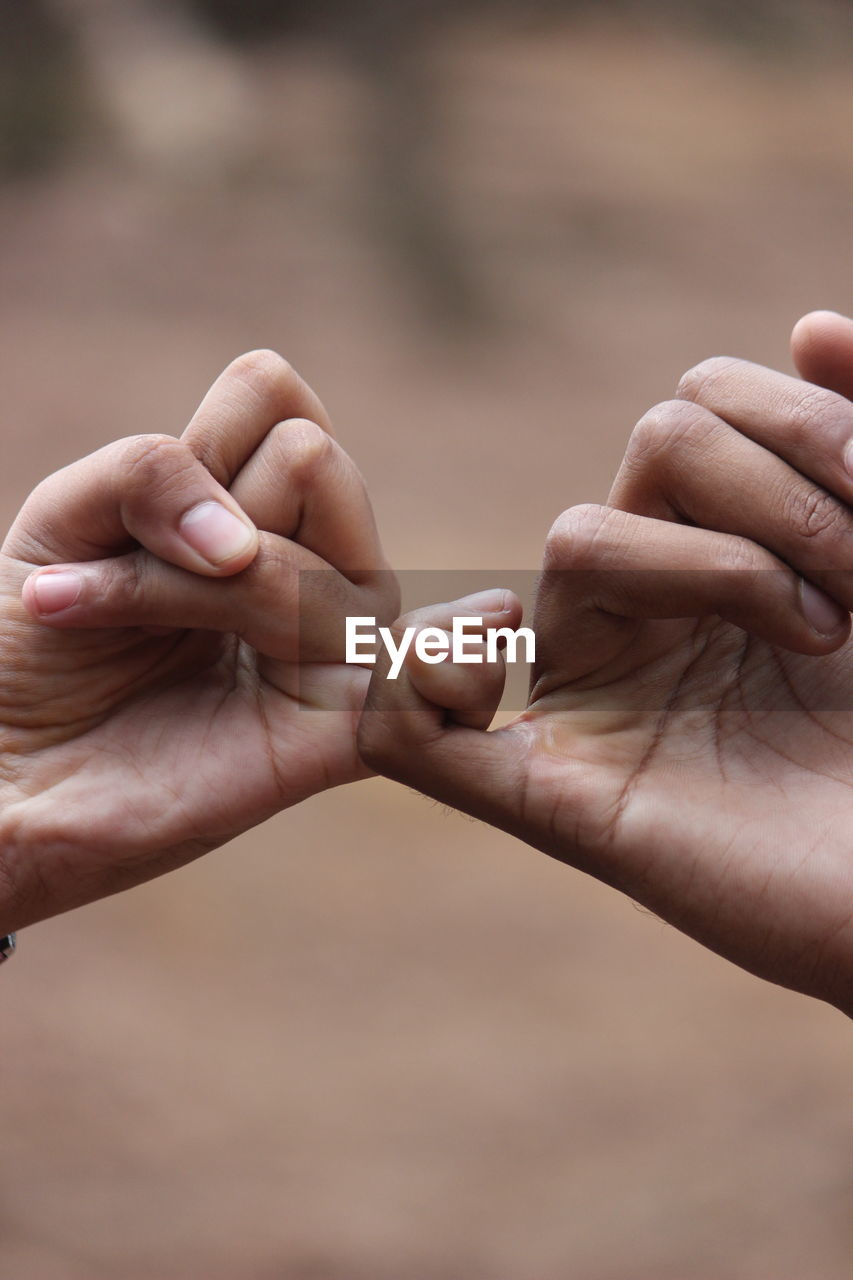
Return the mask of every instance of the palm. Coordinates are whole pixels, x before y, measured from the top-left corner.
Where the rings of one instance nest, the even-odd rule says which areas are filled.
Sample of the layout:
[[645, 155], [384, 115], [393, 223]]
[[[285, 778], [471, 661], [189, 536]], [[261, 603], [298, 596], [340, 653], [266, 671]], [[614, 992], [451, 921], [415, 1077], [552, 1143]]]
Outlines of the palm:
[[[41, 915], [39, 900], [60, 897], [69, 905], [68, 866], [73, 865], [77, 901], [114, 891], [179, 865], [315, 791], [365, 775], [354, 748], [354, 729], [367, 674], [332, 663], [301, 667], [260, 654], [236, 636], [185, 630], [156, 637], [132, 628], [79, 632], [54, 632], [29, 622], [18, 601], [26, 566], [5, 559], [3, 569], [7, 640], [16, 653], [15, 663], [5, 663], [2, 704], [4, 811], [12, 817], [12, 836], [5, 841], [8, 865], [27, 866], [26, 877], [15, 880], [19, 898], [16, 925]], [[36, 707], [26, 695], [32, 687], [39, 691]]]
[[736, 962], [797, 986], [808, 985], [814, 967], [850, 964], [853, 868], [846, 828], [853, 793], [849, 751], [853, 735], [853, 670], [848, 646], [825, 658], [802, 657], [776, 649], [713, 617], [694, 622], [639, 624], [630, 647], [580, 688], [549, 673], [546, 692], [528, 711], [539, 749], [531, 753], [529, 797], [542, 848], [588, 867]]

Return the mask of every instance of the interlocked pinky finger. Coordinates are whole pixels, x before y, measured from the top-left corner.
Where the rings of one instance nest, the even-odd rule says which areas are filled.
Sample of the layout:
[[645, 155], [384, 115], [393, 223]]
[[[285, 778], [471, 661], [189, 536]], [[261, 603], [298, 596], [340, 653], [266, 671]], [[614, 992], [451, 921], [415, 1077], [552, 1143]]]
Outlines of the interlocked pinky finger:
[[[397, 651], [406, 655], [395, 665], [387, 652], [381, 655], [374, 670], [360, 733], [366, 750], [371, 751], [385, 738], [411, 745], [441, 731], [447, 723], [485, 730], [491, 722], [499, 704], [505, 681], [505, 661], [499, 649], [491, 662], [492, 651], [485, 638], [488, 631], [517, 627], [523, 610], [512, 592], [491, 590], [451, 602], [423, 608], [400, 618], [390, 630]], [[479, 619], [478, 628], [466, 627], [465, 653], [481, 658], [485, 661], [453, 662], [452, 655], [454, 618]]]
[[[439, 662], [429, 662], [422, 658], [414, 645], [409, 649], [405, 662], [405, 671], [414, 689], [430, 703], [444, 709], [447, 719], [472, 728], [486, 730], [491, 723], [503, 692], [506, 675], [506, 664], [502, 650], [491, 653], [484, 637], [478, 639], [470, 635], [466, 640], [466, 654], [475, 661], [464, 665], [453, 662], [450, 656]], [[419, 631], [419, 638], [429, 638], [439, 652], [444, 647], [450, 655], [453, 633], [431, 623]]]

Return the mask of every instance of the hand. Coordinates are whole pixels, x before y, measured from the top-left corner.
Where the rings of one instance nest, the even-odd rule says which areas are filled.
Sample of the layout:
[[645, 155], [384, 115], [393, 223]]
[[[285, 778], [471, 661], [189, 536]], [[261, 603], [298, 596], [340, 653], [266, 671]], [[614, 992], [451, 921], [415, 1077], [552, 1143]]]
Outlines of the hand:
[[[826, 999], [853, 1016], [853, 656], [847, 641], [853, 604], [853, 477], [845, 461], [853, 427], [853, 322], [818, 314], [801, 322], [794, 334], [795, 359], [834, 388], [829, 391], [738, 360], [712, 359], [684, 376], [676, 399], [649, 412], [634, 431], [607, 507], [579, 507], [563, 513], [550, 532], [534, 619], [537, 659], [528, 709], [507, 727], [486, 733], [503, 685], [497, 667], [424, 666], [412, 651], [396, 684], [376, 669], [360, 730], [360, 749], [370, 766], [483, 819], [620, 889], [722, 955], [765, 978]], [[469, 610], [464, 602], [421, 612], [401, 623], [449, 627], [452, 615]], [[500, 625], [518, 626], [521, 606], [507, 593]]]
[[399, 605], [393, 576], [386, 570], [363, 481], [332, 435], [321, 403], [281, 358], [269, 352], [255, 352], [234, 362], [212, 387], [180, 441], [164, 435], [122, 440], [48, 478], [30, 496], [6, 539], [0, 558], [1, 639], [0, 694], [0, 934], [175, 868], [317, 791], [367, 775], [355, 749], [355, 731], [368, 673], [343, 665], [340, 621], [345, 612], [393, 617]]

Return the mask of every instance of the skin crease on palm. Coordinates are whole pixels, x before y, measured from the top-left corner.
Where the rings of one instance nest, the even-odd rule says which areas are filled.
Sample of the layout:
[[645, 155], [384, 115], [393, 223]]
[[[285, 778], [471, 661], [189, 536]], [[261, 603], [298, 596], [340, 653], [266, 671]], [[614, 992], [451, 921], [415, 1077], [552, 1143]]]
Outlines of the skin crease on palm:
[[[560, 517], [550, 535], [535, 612], [537, 659], [528, 709], [511, 724], [487, 733], [503, 680], [472, 665], [451, 682], [446, 672], [408, 656], [405, 680], [392, 684], [376, 670], [359, 732], [363, 755], [374, 768], [493, 824], [620, 889], [707, 946], [760, 976], [829, 1001], [853, 1017], [853, 651], [848, 643], [853, 590], [846, 571], [853, 538], [853, 480], [844, 467], [844, 449], [853, 432], [853, 323], [830, 313], [815, 313], [797, 325], [791, 346], [802, 381], [733, 360], [708, 361], [684, 377], [677, 400], [656, 407], [636, 428], [607, 506], [575, 508]], [[460, 605], [443, 605], [413, 616], [417, 625], [447, 626]], [[518, 626], [521, 606], [507, 592], [504, 625]]]
[[[179, 444], [170, 438], [144, 437], [111, 446], [45, 482], [30, 498], [7, 537], [0, 566], [2, 626], [0, 934], [140, 882], [180, 865], [315, 792], [368, 775], [355, 750], [356, 724], [368, 681], [365, 670], [345, 666], [329, 643], [329, 614], [346, 610], [392, 618], [399, 606], [394, 578], [386, 569], [361, 478], [331, 435], [323, 407], [279, 356], [258, 351], [232, 364], [208, 394]], [[200, 500], [220, 500], [249, 527], [249, 546], [226, 563], [212, 566], [176, 540], [177, 515]], [[83, 590], [74, 606], [36, 621], [33, 567], [73, 562], [82, 570]], [[317, 599], [296, 599], [298, 570], [319, 569]]]

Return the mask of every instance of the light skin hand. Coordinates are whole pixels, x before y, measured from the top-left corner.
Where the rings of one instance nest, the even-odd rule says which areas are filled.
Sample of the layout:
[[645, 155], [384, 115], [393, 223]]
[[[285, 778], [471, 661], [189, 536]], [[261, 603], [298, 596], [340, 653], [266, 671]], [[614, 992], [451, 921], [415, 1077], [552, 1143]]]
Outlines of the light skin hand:
[[[853, 479], [843, 460], [853, 433], [853, 322], [821, 313], [799, 322], [792, 345], [798, 368], [825, 388], [735, 360], [710, 360], [684, 376], [676, 400], [659, 406], [638, 423], [606, 507], [578, 507], [562, 514], [549, 536], [535, 614], [537, 661], [528, 709], [507, 727], [485, 733], [503, 684], [499, 673], [468, 665], [453, 684], [412, 655], [396, 684], [375, 672], [360, 729], [361, 753], [372, 767], [481, 818], [620, 889], [710, 948], [756, 974], [831, 1002], [853, 1017], [853, 652], [848, 642], [853, 601]], [[418, 624], [448, 626], [457, 604], [420, 612]], [[502, 625], [518, 626], [521, 606], [507, 594]], [[459, 719], [461, 705], [478, 706], [479, 728]]]
[[235, 361], [217, 380], [181, 438], [146, 436], [118, 442], [47, 479], [28, 499], [3, 544], [0, 574], [0, 934], [138, 883], [182, 864], [315, 792], [368, 775], [355, 749], [355, 730], [368, 679], [366, 671], [343, 664], [343, 615], [355, 612], [392, 620], [399, 606], [395, 582], [384, 561], [364, 484], [350, 459], [333, 439], [323, 406], [283, 359], [271, 352], [254, 352]]

